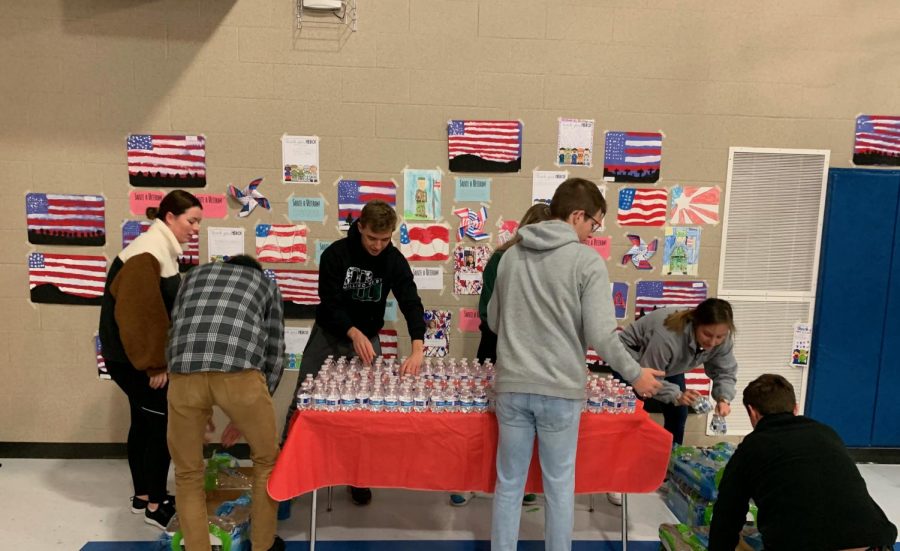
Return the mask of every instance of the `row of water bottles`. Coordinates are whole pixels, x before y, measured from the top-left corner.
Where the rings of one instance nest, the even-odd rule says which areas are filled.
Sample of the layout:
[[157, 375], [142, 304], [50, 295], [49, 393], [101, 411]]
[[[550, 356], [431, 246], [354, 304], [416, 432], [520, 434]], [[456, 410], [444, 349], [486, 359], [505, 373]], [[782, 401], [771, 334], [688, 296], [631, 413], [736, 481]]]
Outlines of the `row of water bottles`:
[[585, 390], [586, 397], [584, 410], [589, 413], [598, 414], [635, 414], [637, 399], [632, 387], [627, 385], [610, 375], [602, 378], [600, 374], [592, 373], [588, 378]]
[[418, 375], [399, 375], [398, 370], [402, 362], [377, 358], [372, 367], [362, 366], [357, 358], [334, 358], [329, 356], [315, 377], [307, 375], [296, 396], [298, 409], [310, 409], [326, 411], [352, 411], [359, 410], [397, 412], [401, 413], [430, 411], [439, 413], [454, 412], [470, 413], [488, 411], [491, 403], [493, 372], [493, 366], [489, 361], [485, 363], [438, 359], [436, 363], [427, 359]]

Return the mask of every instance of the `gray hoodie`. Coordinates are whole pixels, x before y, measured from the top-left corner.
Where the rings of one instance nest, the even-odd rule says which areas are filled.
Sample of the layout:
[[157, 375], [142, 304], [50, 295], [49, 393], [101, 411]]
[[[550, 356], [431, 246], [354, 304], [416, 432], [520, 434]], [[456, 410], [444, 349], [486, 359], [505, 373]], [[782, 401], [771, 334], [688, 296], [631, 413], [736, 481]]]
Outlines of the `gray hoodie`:
[[497, 368], [495, 383], [496, 392], [530, 393], [572, 399], [583, 399], [586, 380], [585, 354], [587, 347], [591, 347], [628, 381], [632, 383], [640, 374], [640, 366], [628, 353], [616, 334], [616, 325], [607, 269], [604, 262], [595, 250], [579, 242], [577, 234], [569, 224], [557, 219], [523, 227], [518, 232], [523, 240], [505, 252], [500, 262], [493, 295], [488, 306], [488, 323], [498, 335]]

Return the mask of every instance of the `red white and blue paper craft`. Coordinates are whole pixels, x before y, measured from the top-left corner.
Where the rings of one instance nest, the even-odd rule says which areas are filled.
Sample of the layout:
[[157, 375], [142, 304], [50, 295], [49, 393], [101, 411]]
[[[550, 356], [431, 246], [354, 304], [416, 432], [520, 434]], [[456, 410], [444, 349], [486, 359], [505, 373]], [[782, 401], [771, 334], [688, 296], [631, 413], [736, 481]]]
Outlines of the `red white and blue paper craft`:
[[654, 183], [659, 180], [660, 173], [662, 141], [663, 137], [661, 133], [611, 131], [606, 133], [605, 144], [604, 173], [604, 180], [619, 182], [635, 182]]
[[854, 165], [867, 166], [900, 166], [900, 117], [894, 116], [870, 115], [860, 115], [856, 121], [854, 152], [852, 160]]
[[449, 249], [450, 229], [444, 224], [419, 224], [403, 223], [400, 227], [400, 252], [410, 261], [444, 261], [449, 259]]
[[127, 137], [127, 150], [129, 182], [134, 187], [186, 187], [191, 188], [204, 187], [206, 183], [205, 158], [205, 136], [185, 135], [144, 135], [138, 134]]
[[241, 203], [242, 207], [239, 213], [239, 217], [247, 217], [258, 205], [270, 211], [271, 207], [269, 201], [258, 189], [259, 186], [262, 182], [263, 178], [257, 178], [251, 182], [245, 190], [241, 190], [232, 185], [227, 186], [229, 195]]
[[354, 220], [358, 219], [365, 204], [374, 200], [381, 200], [396, 208], [396, 186], [393, 181], [339, 180], [338, 185], [338, 206], [339, 230], [347, 231]]
[[31, 302], [36, 303], [79, 305], [100, 305], [105, 287], [107, 260], [102, 256], [94, 256], [43, 253], [35, 252], [28, 255], [28, 270]]
[[463, 208], [453, 211], [454, 215], [460, 218], [460, 224], [458, 232], [460, 241], [466, 236], [478, 241], [490, 238], [489, 234], [484, 231], [487, 218], [487, 207], [482, 207], [477, 210], [472, 210], [468, 208]]
[[266, 269], [264, 273], [270, 279], [275, 281], [281, 293], [284, 307], [284, 317], [294, 319], [314, 319], [316, 314], [316, 306], [321, 302], [318, 293], [318, 287], [319, 271], [312, 270]]
[[648, 260], [655, 255], [658, 245], [658, 239], [654, 239], [649, 245], [638, 235], [629, 234], [627, 237], [632, 244], [631, 248], [625, 254], [622, 259], [622, 265], [626, 265], [630, 261], [637, 269], [644, 270], [650, 270], [652, 267]]
[[518, 172], [521, 168], [522, 142], [522, 122], [515, 121], [451, 120], [448, 125], [448, 148], [449, 168], [450, 172]]
[[34, 193], [27, 193], [26, 198], [26, 209], [28, 242], [34, 244], [79, 245], [105, 245], [105, 199], [98, 195], [73, 195]]

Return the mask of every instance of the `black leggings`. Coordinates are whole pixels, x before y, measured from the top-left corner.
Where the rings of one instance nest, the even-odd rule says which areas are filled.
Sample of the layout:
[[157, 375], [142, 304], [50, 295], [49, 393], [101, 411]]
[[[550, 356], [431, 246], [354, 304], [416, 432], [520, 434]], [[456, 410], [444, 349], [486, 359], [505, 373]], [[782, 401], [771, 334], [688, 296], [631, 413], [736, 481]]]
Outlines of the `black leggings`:
[[[650, 413], [662, 413], [664, 420], [664, 428], [673, 435], [673, 442], [679, 445], [683, 444], [685, 427], [689, 412], [688, 407], [675, 404], [664, 403], [652, 398], [646, 399], [638, 398], [644, 400], [644, 410]], [[665, 380], [677, 385], [683, 393], [686, 388], [685, 374], [678, 374], [672, 376], [666, 377]], [[615, 377], [625, 380], [615, 371], [608, 368], [592, 369], [592, 371], [605, 372], [611, 371]]]
[[112, 379], [125, 393], [129, 401], [131, 420], [127, 442], [128, 460], [134, 488], [134, 495], [148, 495], [150, 503], [162, 503], [167, 497], [166, 486], [170, 461], [166, 437], [167, 425], [167, 386], [159, 389], [152, 389], [149, 385], [149, 378], [146, 373], [136, 369], [129, 363], [107, 361], [106, 365]]

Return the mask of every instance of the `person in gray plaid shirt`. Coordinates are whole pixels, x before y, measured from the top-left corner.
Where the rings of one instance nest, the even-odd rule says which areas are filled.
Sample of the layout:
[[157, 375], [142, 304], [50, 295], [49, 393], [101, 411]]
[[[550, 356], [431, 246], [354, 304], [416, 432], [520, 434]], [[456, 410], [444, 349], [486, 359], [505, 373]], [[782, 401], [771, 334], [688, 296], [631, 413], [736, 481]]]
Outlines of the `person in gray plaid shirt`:
[[167, 442], [175, 468], [176, 491], [179, 507], [178, 513], [186, 547], [191, 550], [209, 550], [203, 456], [204, 432], [212, 429], [212, 405], [218, 405], [231, 421], [222, 434], [222, 442], [227, 448], [243, 436], [249, 444], [253, 463], [252, 518], [251, 539], [253, 550], [284, 550], [284, 542], [275, 535], [277, 504], [268, 496], [266, 487], [278, 453], [275, 415], [272, 396], [280, 381], [284, 364], [284, 330], [282, 297], [275, 283], [265, 276], [259, 263], [252, 257], [239, 255], [223, 263], [204, 264], [189, 271], [178, 293], [173, 311], [167, 351], [169, 377]]

